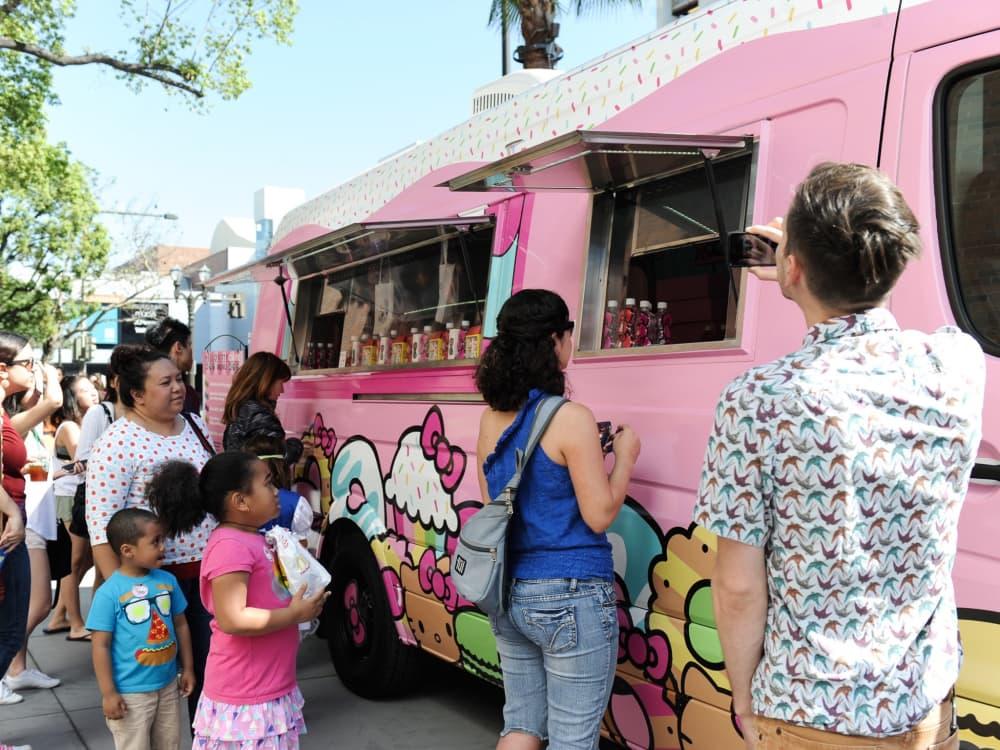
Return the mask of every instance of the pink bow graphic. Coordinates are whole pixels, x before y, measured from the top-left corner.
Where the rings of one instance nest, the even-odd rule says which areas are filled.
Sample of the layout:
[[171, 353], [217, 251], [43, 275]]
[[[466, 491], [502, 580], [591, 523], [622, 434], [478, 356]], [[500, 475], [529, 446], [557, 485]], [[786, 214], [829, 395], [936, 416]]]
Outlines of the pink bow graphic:
[[321, 414], [317, 414], [314, 421], [313, 428], [313, 432], [315, 440], [315, 444], [321, 448], [325, 456], [329, 457], [333, 455], [337, 441], [336, 431], [332, 428], [325, 428]]
[[443, 420], [440, 410], [435, 405], [428, 413], [423, 424], [420, 439], [421, 448], [426, 459], [434, 461], [436, 470], [440, 475], [443, 488], [452, 494], [460, 482], [464, 473], [466, 458], [464, 451], [460, 448], [451, 446], [444, 434]]
[[437, 562], [433, 549], [426, 549], [420, 559], [418, 572], [421, 589], [426, 593], [431, 594], [445, 605], [447, 611], [454, 612], [458, 603], [459, 596], [452, 584], [450, 576], [446, 576], [444, 572], [437, 567]]
[[643, 670], [646, 676], [655, 683], [662, 684], [668, 675], [670, 666], [670, 647], [666, 637], [662, 633], [655, 631], [648, 634], [636, 629], [621, 632], [621, 643], [630, 662], [638, 668]]

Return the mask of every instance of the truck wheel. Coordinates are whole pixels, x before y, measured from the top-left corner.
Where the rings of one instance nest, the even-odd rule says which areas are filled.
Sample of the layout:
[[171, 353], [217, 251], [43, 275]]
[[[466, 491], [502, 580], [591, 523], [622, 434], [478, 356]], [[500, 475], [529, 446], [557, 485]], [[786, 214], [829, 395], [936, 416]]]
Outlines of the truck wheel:
[[348, 534], [339, 541], [331, 562], [331, 593], [324, 616], [329, 649], [336, 672], [346, 687], [362, 697], [373, 699], [399, 695], [410, 688], [416, 673], [416, 661], [420, 651], [400, 641], [389, 607], [383, 582], [375, 559], [367, 540], [359, 534]]

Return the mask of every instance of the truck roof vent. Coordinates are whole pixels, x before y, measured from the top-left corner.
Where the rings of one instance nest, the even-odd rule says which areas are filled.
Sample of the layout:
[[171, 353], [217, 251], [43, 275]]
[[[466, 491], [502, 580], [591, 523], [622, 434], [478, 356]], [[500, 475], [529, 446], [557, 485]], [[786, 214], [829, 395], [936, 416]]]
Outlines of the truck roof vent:
[[539, 84], [561, 75], [562, 71], [547, 69], [526, 69], [511, 73], [497, 80], [476, 89], [473, 95], [472, 111], [474, 115], [497, 106], [513, 98], [527, 90]]

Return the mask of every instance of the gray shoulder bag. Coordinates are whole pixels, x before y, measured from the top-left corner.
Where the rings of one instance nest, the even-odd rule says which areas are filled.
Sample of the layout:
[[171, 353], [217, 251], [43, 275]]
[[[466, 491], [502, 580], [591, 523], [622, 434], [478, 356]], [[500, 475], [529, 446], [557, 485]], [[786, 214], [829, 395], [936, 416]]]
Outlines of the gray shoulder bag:
[[517, 449], [515, 472], [498, 496], [489, 501], [464, 524], [460, 532], [457, 545], [452, 557], [451, 578], [459, 594], [488, 614], [500, 614], [507, 609], [508, 578], [505, 565], [509, 523], [513, 513], [513, 505], [524, 470], [536, 447], [556, 412], [567, 400], [557, 396], [546, 396], [536, 407], [526, 445], [523, 451]]

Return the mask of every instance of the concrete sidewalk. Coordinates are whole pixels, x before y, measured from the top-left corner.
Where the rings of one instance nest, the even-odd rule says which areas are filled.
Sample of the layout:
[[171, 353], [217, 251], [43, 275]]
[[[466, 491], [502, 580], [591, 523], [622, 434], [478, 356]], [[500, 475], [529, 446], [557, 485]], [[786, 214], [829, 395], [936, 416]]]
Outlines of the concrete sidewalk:
[[[302, 749], [347, 748], [362, 750], [396, 750], [432, 748], [443, 750], [462, 750], [494, 747], [501, 724], [502, 692], [454, 668], [428, 659], [418, 687], [408, 697], [384, 702], [366, 701], [345, 690], [333, 671], [325, 641], [310, 637], [301, 646], [298, 662], [298, 682], [306, 700], [305, 713], [309, 732], [301, 741]], [[11, 706], [0, 706], [0, 742], [32, 745], [35, 750], [113, 750], [113, 741], [102, 716], [100, 695], [93, 672], [89, 645], [66, 641], [63, 634], [43, 636], [41, 625], [29, 641], [29, 660], [31, 665], [63, 681], [56, 689], [23, 691], [24, 702]], [[82, 590], [86, 612], [90, 590]]]

